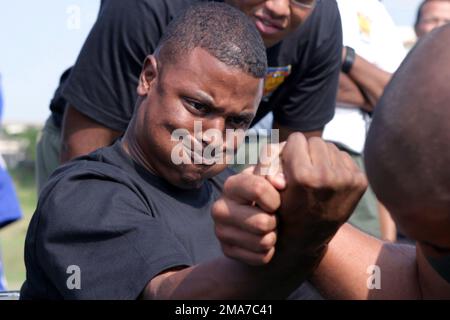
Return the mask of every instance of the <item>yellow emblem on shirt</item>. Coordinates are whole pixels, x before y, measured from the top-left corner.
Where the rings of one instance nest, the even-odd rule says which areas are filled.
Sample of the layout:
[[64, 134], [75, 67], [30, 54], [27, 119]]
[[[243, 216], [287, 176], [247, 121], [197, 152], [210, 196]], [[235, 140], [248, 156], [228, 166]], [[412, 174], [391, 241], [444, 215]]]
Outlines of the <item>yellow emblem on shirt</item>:
[[287, 65], [289, 66], [279, 67], [269, 67], [265, 78], [264, 91], [264, 95], [263, 93], [264, 98], [266, 98], [270, 96], [285, 80], [290, 74], [291, 72], [291, 65]]
[[371, 19], [365, 15], [361, 13], [358, 13], [358, 21], [361, 35], [366, 38], [370, 38], [371, 35], [372, 23]]

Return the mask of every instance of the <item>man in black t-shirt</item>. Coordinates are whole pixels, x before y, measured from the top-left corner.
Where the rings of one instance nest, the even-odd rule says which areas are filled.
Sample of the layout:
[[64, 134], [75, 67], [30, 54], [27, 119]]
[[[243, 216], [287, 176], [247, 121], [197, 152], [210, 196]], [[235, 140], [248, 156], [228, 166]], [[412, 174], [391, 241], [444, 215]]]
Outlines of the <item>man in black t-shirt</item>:
[[[108, 145], [125, 131], [133, 113], [139, 72], [146, 54], [153, 51], [168, 23], [190, 4], [207, 0], [165, 0], [161, 1], [139, 0], [128, 1], [111, 0], [103, 2], [98, 18], [87, 39], [62, 93], [68, 104], [63, 127], [61, 157], [64, 162], [76, 156], [88, 153], [99, 147]], [[257, 122], [268, 112], [273, 111], [275, 119], [274, 127], [279, 128], [283, 141], [292, 131], [300, 131], [309, 136], [319, 136], [324, 126], [333, 116], [342, 49], [342, 35], [339, 13], [335, 0], [282, 0], [275, 5], [270, 1], [253, 1], [225, 0], [246, 13], [254, 22], [263, 38], [267, 49], [269, 67], [265, 83], [264, 97], [253, 123]]]
[[[215, 130], [228, 135], [228, 129], [247, 129], [255, 115], [263, 93], [263, 81], [267, 66], [264, 45], [256, 28], [241, 12], [226, 4], [210, 3], [193, 6], [171, 24], [153, 55], [148, 56], [139, 79], [137, 109], [123, 138], [114, 144], [71, 162], [57, 170], [44, 188], [27, 234], [25, 253], [27, 278], [20, 293], [23, 299], [69, 299], [204, 298], [285, 297], [299, 285], [317, 264], [326, 250], [326, 243], [340, 224], [346, 219], [364, 190], [364, 177], [354, 164], [348, 164], [337, 149], [316, 137], [308, 141], [301, 135], [292, 135], [286, 146], [297, 153], [286, 157], [284, 164], [293, 170], [287, 172], [290, 187], [308, 187], [308, 201], [292, 202], [291, 210], [299, 210], [298, 214], [280, 215], [286, 226], [282, 234], [275, 235], [276, 219], [274, 213], [281, 205], [280, 190], [286, 187], [254, 174], [242, 173], [224, 181], [231, 174], [225, 161], [206, 162], [210, 159], [204, 151], [212, 144], [216, 146], [215, 160], [227, 159], [228, 151], [237, 151], [236, 139], [210, 140], [211, 136], [195, 134], [195, 123], [200, 122], [204, 130]], [[215, 234], [229, 235], [223, 249], [230, 253], [230, 241], [242, 242], [243, 227], [255, 235], [246, 236], [247, 241], [264, 233], [264, 241], [253, 243], [245, 252], [258, 264], [272, 258], [273, 250], [266, 250], [279, 238], [282, 248], [269, 267], [254, 268], [223, 256]], [[315, 216], [326, 214], [331, 222], [329, 231], [314, 235]], [[173, 135], [180, 130], [188, 131], [185, 136], [194, 146], [173, 139]], [[176, 164], [179, 146], [189, 161]], [[299, 161], [310, 157], [307, 174]], [[214, 227], [211, 216], [212, 210], [219, 219]], [[236, 213], [247, 216], [244, 221], [236, 220]], [[323, 202], [323, 190], [327, 190], [327, 200]], [[267, 220], [264, 213], [272, 212]]]

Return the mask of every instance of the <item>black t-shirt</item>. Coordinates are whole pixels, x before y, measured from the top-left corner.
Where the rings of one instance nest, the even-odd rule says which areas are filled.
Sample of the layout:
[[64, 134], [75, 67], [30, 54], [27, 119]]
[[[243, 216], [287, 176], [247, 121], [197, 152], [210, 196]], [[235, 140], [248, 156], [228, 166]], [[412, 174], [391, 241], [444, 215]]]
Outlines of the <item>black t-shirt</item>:
[[[98, 18], [83, 47], [63, 92], [64, 98], [77, 110], [107, 127], [120, 131], [125, 131], [134, 111], [138, 78], [146, 55], [153, 53], [169, 22], [188, 6], [201, 0], [107, 0], [103, 4]], [[321, 129], [333, 116], [341, 61], [342, 33], [339, 12], [335, 0], [318, 0], [317, 6], [305, 23], [281, 42], [267, 50], [269, 65], [269, 70], [266, 80], [265, 98], [258, 111], [254, 123], [273, 110], [275, 121], [284, 126], [299, 131], [310, 131]]]
[[65, 84], [70, 74], [72, 68], [69, 68], [61, 74], [59, 85], [50, 103], [50, 109], [52, 113], [52, 119], [55, 126], [60, 127], [62, 126], [63, 117], [67, 102], [65, 98], [62, 95], [62, 91]]
[[[119, 141], [110, 147], [102, 148], [91, 154], [80, 158], [58, 169], [42, 191], [37, 208], [30, 223], [25, 246], [25, 258], [27, 277], [21, 291], [21, 298], [26, 299], [136, 299], [149, 281], [164, 270], [177, 266], [190, 266], [223, 255], [214, 232], [213, 222], [210, 213], [213, 202], [219, 197], [224, 181], [233, 172], [228, 169], [217, 176], [205, 182], [201, 188], [193, 190], [184, 190], [171, 185], [161, 178], [153, 175], [138, 165], [123, 151]], [[68, 285], [69, 277], [74, 274], [73, 268], [78, 268], [81, 290]]]

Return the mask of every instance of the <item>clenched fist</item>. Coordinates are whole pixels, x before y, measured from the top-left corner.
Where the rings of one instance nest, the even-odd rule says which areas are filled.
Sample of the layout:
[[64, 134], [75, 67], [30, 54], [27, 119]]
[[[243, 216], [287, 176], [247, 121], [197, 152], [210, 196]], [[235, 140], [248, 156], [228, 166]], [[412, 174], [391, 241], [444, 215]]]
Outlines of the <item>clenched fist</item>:
[[281, 204], [278, 211], [280, 223], [279, 229], [280, 237], [280, 250], [293, 250], [301, 254], [318, 254], [331, 239], [343, 223], [347, 221], [367, 187], [367, 180], [364, 174], [347, 153], [340, 151], [334, 144], [328, 143], [319, 138], [306, 139], [301, 133], [293, 133], [289, 138], [281, 154], [283, 171], [287, 186], [281, 194]]
[[343, 223], [347, 221], [367, 187], [367, 181], [364, 174], [347, 154], [338, 150], [333, 144], [324, 142], [321, 138], [306, 139], [300, 132], [291, 135], [285, 144], [269, 145], [263, 152], [260, 164], [255, 168], [250, 168], [244, 172], [228, 179], [225, 185], [223, 194], [213, 207], [213, 216], [216, 226], [216, 233], [221, 243], [225, 255], [252, 265], [266, 264], [275, 256], [278, 264], [283, 262], [290, 263], [294, 260], [308, 262], [309, 267], [315, 265], [323, 254], [327, 244]]
[[215, 231], [217, 236], [221, 243], [222, 249], [226, 256], [254, 265], [267, 264], [272, 258], [275, 251], [275, 245], [277, 237], [276, 230], [276, 219], [275, 212], [280, 208], [280, 194], [268, 180], [261, 176], [253, 175], [253, 167], [241, 173], [227, 179], [225, 183], [223, 193], [221, 198], [215, 202], [212, 210], [212, 214], [215, 224]]

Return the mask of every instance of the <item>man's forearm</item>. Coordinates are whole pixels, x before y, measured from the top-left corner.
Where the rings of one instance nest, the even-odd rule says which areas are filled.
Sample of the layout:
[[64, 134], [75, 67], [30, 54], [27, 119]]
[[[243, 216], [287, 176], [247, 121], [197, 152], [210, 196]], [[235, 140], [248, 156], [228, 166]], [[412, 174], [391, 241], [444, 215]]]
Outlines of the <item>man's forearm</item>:
[[111, 144], [115, 139], [121, 135], [121, 132], [110, 129], [104, 126], [84, 115], [69, 105], [65, 112], [63, 123], [60, 162], [63, 163], [69, 161], [76, 157], [87, 154], [97, 149]]
[[273, 261], [266, 266], [254, 267], [226, 257], [221, 257], [211, 261], [177, 271], [167, 272], [156, 277], [152, 280], [144, 291], [142, 298], [147, 299], [253, 299], [285, 299], [304, 281], [316, 266], [319, 260], [315, 258], [298, 259], [285, 257], [275, 257]]
[[370, 101], [371, 105], [375, 105], [378, 101], [383, 93], [386, 86], [390, 80], [392, 75], [389, 73], [382, 70], [373, 64], [359, 56], [357, 54], [354, 63], [349, 73], [350, 78], [357, 84], [359, 88], [365, 92]]
[[373, 106], [357, 85], [347, 74], [341, 73], [340, 75], [338, 92], [337, 97], [337, 102], [344, 106], [348, 106], [350, 108], [361, 108], [368, 111], [373, 111]]
[[422, 298], [418, 277], [415, 248], [412, 246], [384, 243], [348, 225], [344, 225], [330, 243], [327, 253], [314, 273], [312, 278], [312, 282], [326, 298], [333, 299], [418, 299]]

